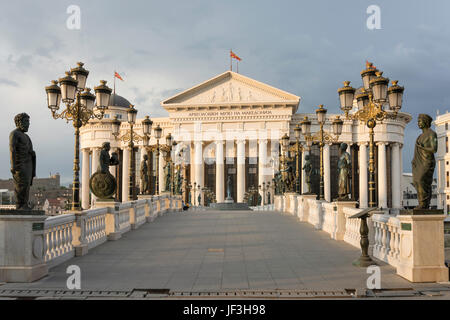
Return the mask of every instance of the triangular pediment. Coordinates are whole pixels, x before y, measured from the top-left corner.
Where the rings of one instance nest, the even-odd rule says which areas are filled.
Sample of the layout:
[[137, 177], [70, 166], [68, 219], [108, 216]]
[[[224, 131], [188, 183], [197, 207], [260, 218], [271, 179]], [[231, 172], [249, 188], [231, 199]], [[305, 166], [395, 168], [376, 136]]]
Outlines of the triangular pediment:
[[273, 104], [282, 105], [286, 104], [297, 107], [300, 100], [299, 97], [268, 85], [231, 71], [227, 71], [192, 88], [178, 94], [162, 102], [161, 105], [167, 109], [175, 107], [217, 106], [232, 105], [244, 105]]

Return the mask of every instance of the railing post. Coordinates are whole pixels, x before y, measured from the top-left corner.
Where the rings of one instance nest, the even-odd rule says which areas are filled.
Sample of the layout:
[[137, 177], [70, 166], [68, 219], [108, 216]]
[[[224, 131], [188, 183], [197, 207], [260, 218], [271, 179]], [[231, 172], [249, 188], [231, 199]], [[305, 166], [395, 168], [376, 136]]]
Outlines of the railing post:
[[84, 211], [82, 212], [77, 212], [75, 216], [75, 224], [73, 228], [73, 246], [75, 250], [75, 256], [83, 256], [87, 254], [88, 252], [88, 247], [86, 239], [86, 222], [85, 224], [86, 216], [86, 212]]

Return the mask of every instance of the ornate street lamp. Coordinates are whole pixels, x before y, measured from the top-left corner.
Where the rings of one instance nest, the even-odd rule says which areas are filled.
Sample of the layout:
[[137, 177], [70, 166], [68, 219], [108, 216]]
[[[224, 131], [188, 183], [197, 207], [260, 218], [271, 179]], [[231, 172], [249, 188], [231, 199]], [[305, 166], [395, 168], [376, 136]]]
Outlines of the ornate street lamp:
[[[350, 82], [345, 80], [343, 88], [337, 89], [341, 98], [344, 93], [349, 95], [344, 99], [340, 98], [341, 108], [345, 113], [346, 118], [365, 122], [369, 130], [369, 208], [376, 208], [375, 196], [376, 197], [374, 143], [374, 129], [378, 121], [381, 122], [385, 119], [395, 119], [402, 105], [402, 100], [404, 88], [398, 85], [398, 81], [392, 81], [392, 86], [388, 88], [389, 79], [382, 77], [382, 72], [380, 72], [369, 62], [361, 73], [364, 89], [355, 97], [357, 102], [358, 111], [353, 114], [348, 114], [348, 104], [347, 99], [353, 101], [354, 89], [349, 86]], [[366, 267], [374, 263], [368, 254], [369, 241], [368, 237], [367, 214], [361, 217], [361, 226], [360, 230], [361, 240], [361, 257], [353, 263], [356, 265]], [[391, 112], [384, 111], [384, 104], [388, 103]]]
[[139, 141], [143, 141], [143, 146], [146, 147], [150, 138], [151, 127], [153, 123], [148, 116], [142, 121], [143, 134], [142, 136], [134, 132], [134, 126], [136, 122], [137, 110], [133, 107], [135, 106], [131, 104], [127, 112], [127, 118], [130, 128], [126, 133], [121, 136], [119, 136], [120, 123], [117, 119], [117, 115], [114, 119], [112, 123], [112, 134], [114, 135], [115, 139], [124, 142], [128, 142], [128, 146], [130, 151], [129, 166], [129, 199], [134, 201], [135, 197], [135, 160], [134, 149], [135, 143], [139, 143]]
[[310, 131], [311, 123], [306, 116], [303, 121], [300, 122], [303, 134], [305, 138], [308, 149], [311, 147], [313, 142], [318, 142], [320, 149], [320, 186], [319, 199], [324, 201], [324, 173], [323, 152], [323, 148], [326, 142], [336, 142], [338, 138], [342, 132], [343, 122], [338, 115], [332, 122], [332, 127], [333, 133], [330, 133], [323, 129], [326, 122], [326, 117], [327, 109], [324, 108], [323, 105], [319, 105], [319, 107], [316, 111], [318, 122], [320, 126], [320, 130], [315, 134], [311, 135]]
[[[366, 69], [361, 72], [364, 88], [362, 92], [354, 97], [355, 89], [349, 86], [349, 81], [344, 81], [344, 87], [338, 89], [340, 97], [341, 108], [345, 113], [346, 118], [365, 122], [369, 130], [369, 207], [376, 207], [375, 164], [375, 157], [374, 129], [378, 121], [381, 122], [385, 119], [395, 119], [402, 105], [402, 99], [404, 88], [398, 85], [398, 81], [392, 81], [392, 86], [388, 88], [389, 79], [382, 77], [382, 73], [375, 69], [372, 64], [368, 64]], [[356, 97], [358, 107], [358, 111], [353, 114], [348, 114], [349, 108], [349, 101]], [[383, 107], [388, 102], [391, 112], [386, 111]], [[343, 95], [347, 95], [345, 99], [342, 98]]]
[[[90, 71], [83, 68], [84, 63], [78, 62], [76, 67], [66, 72], [66, 75], [57, 81], [53, 80], [50, 86], [45, 87], [48, 107], [54, 119], [64, 119], [68, 122], [71, 121], [75, 129], [75, 144], [74, 157], [72, 198], [71, 211], [81, 211], [79, 188], [80, 184], [79, 177], [79, 170], [80, 128], [86, 124], [91, 119], [102, 119], [105, 111], [108, 107], [110, 97], [112, 90], [106, 86], [106, 81], [101, 80], [100, 85], [94, 88], [95, 92], [95, 96], [91, 93], [89, 88], [85, 88], [87, 78]], [[61, 101], [66, 105], [65, 109], [58, 113]], [[88, 184], [88, 182], [83, 181], [84, 184]]]

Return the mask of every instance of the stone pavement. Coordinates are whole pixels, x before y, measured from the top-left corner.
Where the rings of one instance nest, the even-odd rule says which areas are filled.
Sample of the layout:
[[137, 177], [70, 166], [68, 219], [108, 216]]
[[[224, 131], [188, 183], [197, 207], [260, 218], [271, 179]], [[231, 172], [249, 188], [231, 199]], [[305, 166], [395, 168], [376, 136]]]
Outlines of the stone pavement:
[[[352, 261], [360, 256], [360, 250], [342, 241], [332, 240], [326, 232], [316, 230], [309, 224], [299, 222], [296, 218], [275, 212], [255, 211], [236, 211], [232, 212], [216, 211], [187, 211], [166, 214], [151, 223], [145, 224], [138, 229], [127, 233], [119, 241], [110, 241], [89, 251], [86, 256], [77, 257], [51, 269], [47, 277], [31, 284], [4, 284], [0, 289], [15, 288], [41, 288], [66, 289], [66, 270], [69, 265], [78, 265], [81, 269], [81, 289], [115, 290], [167, 288], [173, 290], [194, 290], [259, 289], [348, 289], [365, 288], [368, 275], [365, 269], [352, 266]], [[394, 268], [379, 261], [381, 268], [382, 288], [403, 288], [418, 287], [396, 275]], [[421, 286], [431, 287], [437, 285], [425, 284]]]

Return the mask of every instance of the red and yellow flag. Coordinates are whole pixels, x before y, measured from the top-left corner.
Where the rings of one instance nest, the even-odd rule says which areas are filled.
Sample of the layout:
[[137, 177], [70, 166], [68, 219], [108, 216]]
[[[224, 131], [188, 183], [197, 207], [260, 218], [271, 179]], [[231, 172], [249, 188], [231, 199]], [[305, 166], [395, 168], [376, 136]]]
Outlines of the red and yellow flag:
[[120, 75], [116, 72], [115, 72], [114, 76], [119, 79], [123, 81], [124, 81]]
[[239, 61], [243, 60], [234, 53], [230, 50], [230, 57], [238, 60]]

